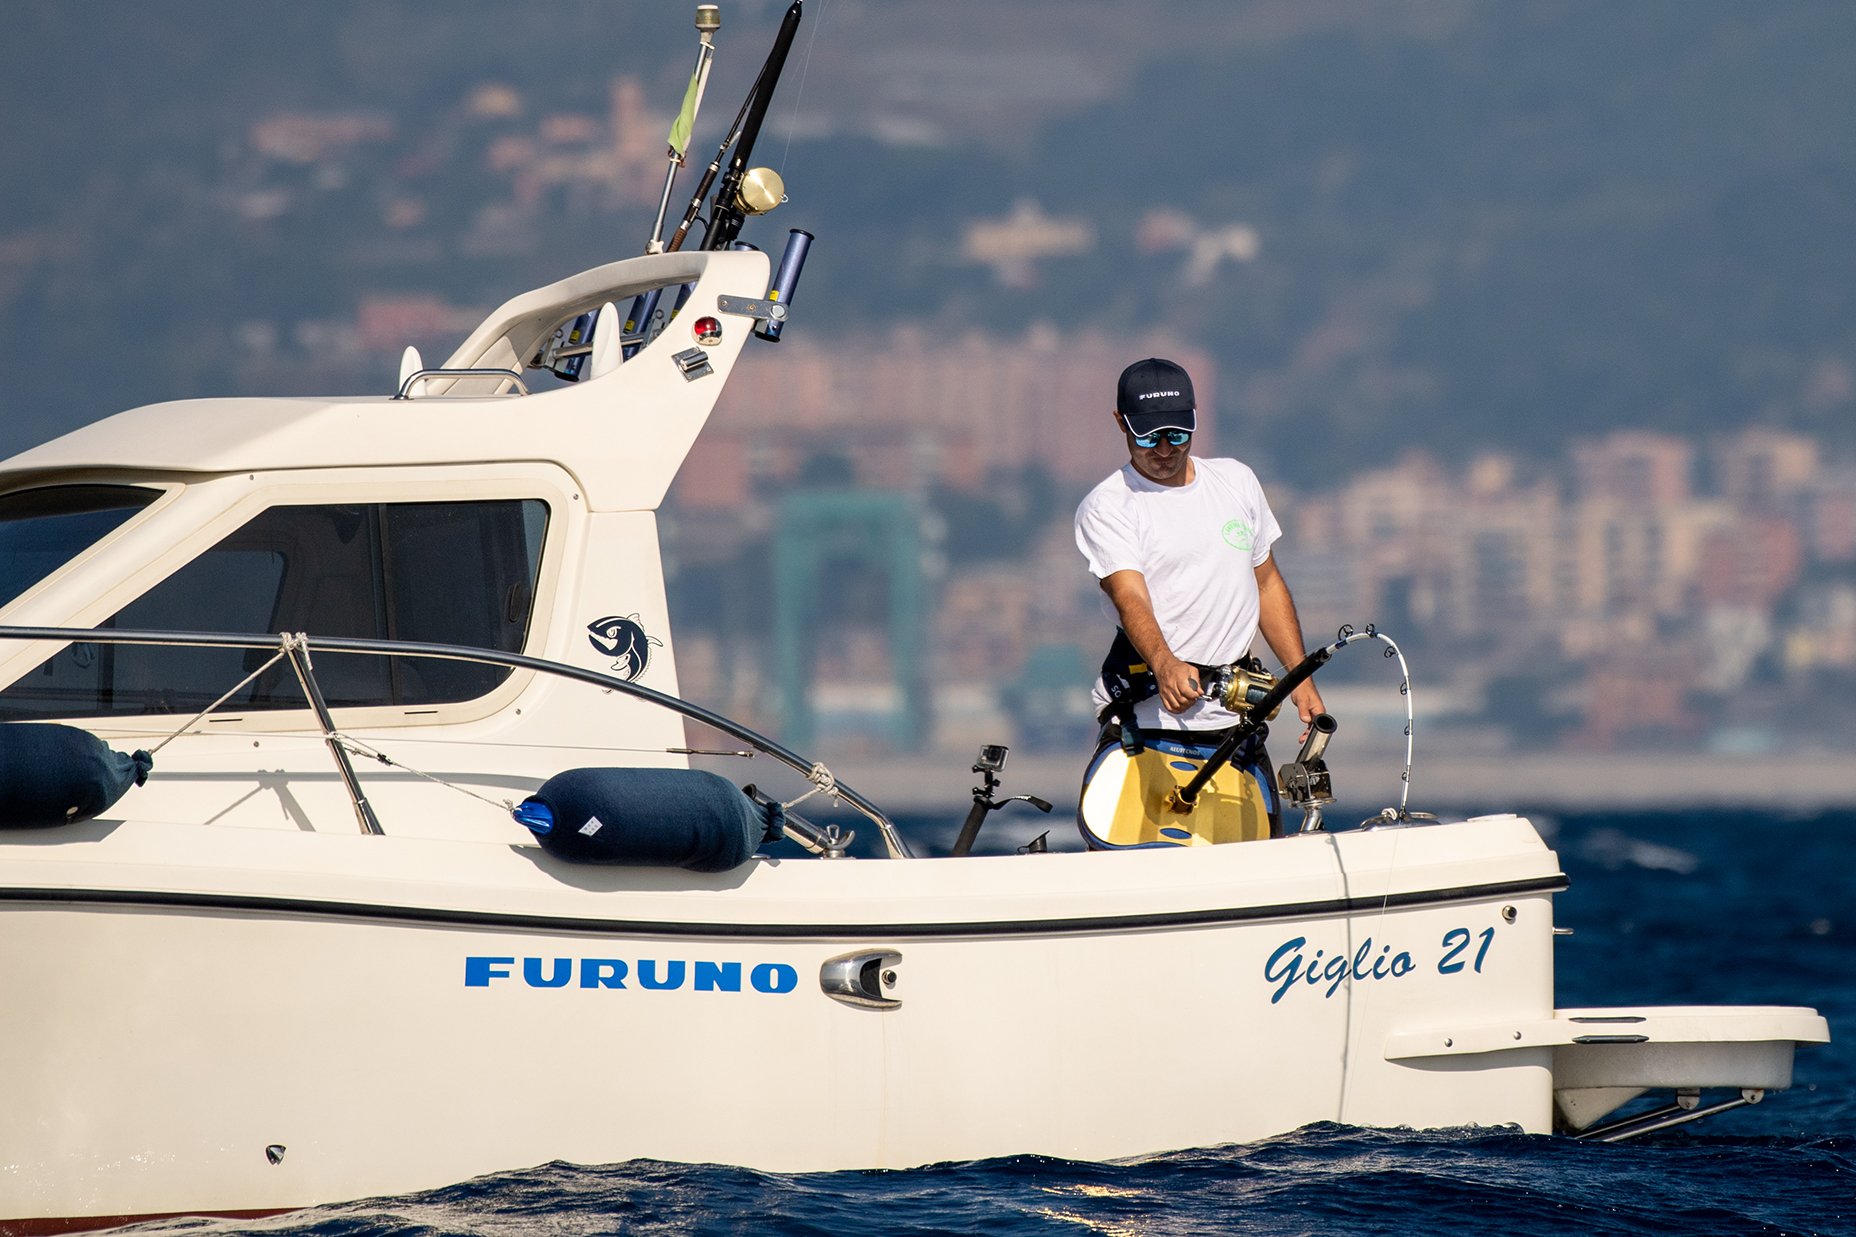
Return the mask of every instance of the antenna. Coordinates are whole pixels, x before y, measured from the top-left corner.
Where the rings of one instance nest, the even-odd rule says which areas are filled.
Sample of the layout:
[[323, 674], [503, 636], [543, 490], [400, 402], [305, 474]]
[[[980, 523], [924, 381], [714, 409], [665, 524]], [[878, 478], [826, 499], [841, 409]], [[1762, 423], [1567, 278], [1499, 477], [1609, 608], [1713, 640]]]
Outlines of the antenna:
[[714, 54], [713, 37], [722, 24], [717, 4], [699, 4], [695, 9], [694, 25], [699, 35], [697, 61], [677, 116], [673, 122], [667, 140], [668, 163], [664, 185], [651, 236], [645, 250], [648, 255], [663, 252], [662, 236], [676, 175], [685, 162], [685, 153], [703, 97]]

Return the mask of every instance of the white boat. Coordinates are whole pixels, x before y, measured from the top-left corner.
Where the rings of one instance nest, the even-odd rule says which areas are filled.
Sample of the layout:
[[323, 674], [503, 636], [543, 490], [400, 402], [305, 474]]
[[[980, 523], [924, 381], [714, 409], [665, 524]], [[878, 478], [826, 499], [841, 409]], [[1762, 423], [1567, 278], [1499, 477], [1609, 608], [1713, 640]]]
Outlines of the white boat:
[[[1804, 1008], [1555, 1008], [1553, 896], [1567, 881], [1533, 825], [1511, 814], [1434, 824], [1397, 814], [1375, 828], [1104, 851], [929, 858], [823, 766], [680, 700], [654, 514], [754, 331], [783, 317], [761, 252], [660, 253], [601, 266], [510, 300], [432, 371], [412, 360], [394, 397], [194, 400], [126, 411], [0, 463], [0, 732], [153, 752], [153, 773], [107, 806], [49, 822], [0, 811], [0, 1233], [51, 1232], [171, 1214], [252, 1215], [421, 1188], [558, 1159], [596, 1164], [645, 1157], [786, 1171], [894, 1167], [1022, 1153], [1098, 1160], [1261, 1138], [1320, 1121], [1423, 1128], [1479, 1125], [1621, 1137], [1739, 1105], [1791, 1084], [1794, 1047], [1828, 1040], [1824, 1019]], [[688, 764], [692, 715], [794, 768], [787, 799], [812, 786], [864, 811], [886, 858], [844, 858], [842, 837], [792, 818], [795, 840], [679, 867], [660, 851], [758, 807]], [[669, 772], [619, 775], [604, 830], [622, 862], [572, 863], [559, 844], [603, 832], [564, 815], [541, 840], [510, 811], [559, 773], [587, 767]], [[0, 782], [0, 805], [90, 782], [14, 760]], [[623, 336], [617, 304], [688, 291], [656, 337]], [[530, 369], [571, 362], [580, 380], [523, 395]], [[1665, 1091], [1669, 1103], [1614, 1125], [1611, 1113]]]

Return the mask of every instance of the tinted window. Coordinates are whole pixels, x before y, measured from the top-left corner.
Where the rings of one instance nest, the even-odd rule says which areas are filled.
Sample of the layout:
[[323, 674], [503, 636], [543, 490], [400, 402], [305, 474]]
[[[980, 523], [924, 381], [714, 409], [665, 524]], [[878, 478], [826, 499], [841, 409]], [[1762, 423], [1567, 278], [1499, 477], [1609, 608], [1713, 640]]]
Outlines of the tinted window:
[[0, 606], [5, 606], [155, 500], [159, 491], [125, 486], [83, 485], [50, 487], [0, 495]]
[[[531, 615], [547, 508], [537, 500], [470, 503], [296, 506], [270, 508], [101, 624], [114, 628], [261, 633], [305, 631], [309, 634], [458, 644], [512, 652], [522, 649]], [[0, 718], [191, 712], [204, 708], [270, 659], [271, 651], [90, 644], [66, 649], [0, 692]], [[433, 705], [483, 696], [508, 677], [507, 669], [470, 663], [313, 652], [315, 676], [331, 706]], [[222, 707], [227, 711], [303, 708], [303, 694], [288, 663], [279, 663], [242, 689]]]

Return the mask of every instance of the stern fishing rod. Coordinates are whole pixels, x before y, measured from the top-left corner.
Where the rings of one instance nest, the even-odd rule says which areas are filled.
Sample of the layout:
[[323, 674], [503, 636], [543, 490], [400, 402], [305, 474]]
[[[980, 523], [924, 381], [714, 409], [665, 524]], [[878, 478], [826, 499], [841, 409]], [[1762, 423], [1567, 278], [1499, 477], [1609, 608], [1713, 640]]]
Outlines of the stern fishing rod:
[[[775, 41], [731, 127], [703, 175], [681, 221], [664, 248], [665, 252], [678, 252], [699, 215], [732, 147], [737, 147], [721, 189], [716, 195], [714, 211], [702, 247], [709, 250], [724, 248], [739, 231], [743, 216], [725, 196], [739, 193], [748, 158], [794, 38], [802, 13], [802, 0], [793, 0], [785, 15]], [[725, 209], [733, 213], [732, 230], [725, 241], [717, 242], [717, 229], [723, 226]]]

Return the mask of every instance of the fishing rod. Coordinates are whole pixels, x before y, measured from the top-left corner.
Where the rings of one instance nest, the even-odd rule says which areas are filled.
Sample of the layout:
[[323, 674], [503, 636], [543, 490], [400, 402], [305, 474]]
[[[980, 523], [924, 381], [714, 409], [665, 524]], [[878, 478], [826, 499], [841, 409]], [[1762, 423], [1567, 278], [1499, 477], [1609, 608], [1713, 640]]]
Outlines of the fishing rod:
[[663, 252], [662, 235], [676, 175], [684, 165], [688, 145], [706, 88], [714, 54], [714, 34], [722, 25], [718, 7], [714, 4], [698, 4], [694, 20], [699, 36], [697, 60], [680, 108], [667, 137], [667, 169], [661, 198], [651, 236], [646, 247], [647, 255]]
[[1264, 726], [1269, 718], [1289, 695], [1328, 661], [1334, 653], [1348, 641], [1344, 639], [1307, 654], [1295, 668], [1286, 672], [1267, 692], [1249, 706], [1243, 718], [1233, 728], [1191, 779], [1168, 795], [1167, 807], [1178, 814], [1190, 813], [1195, 807], [1198, 796], [1217, 771], [1227, 764], [1242, 744]]
[[[738, 196], [746, 170], [746, 163], [798, 27], [803, 0], [793, 0], [785, 15], [775, 41], [733, 123], [703, 175], [681, 221], [664, 248], [664, 252], [678, 252], [699, 215], [732, 147], [737, 149], [715, 203], [715, 207], [702, 248], [723, 249], [737, 235], [746, 212], [740, 212], [729, 196]], [[723, 226], [725, 210], [734, 214], [732, 229], [726, 239], [717, 244], [717, 228]]]
[[699, 182], [683, 218], [664, 248], [665, 252], [675, 252], [679, 250], [693, 223], [700, 214], [708, 193], [718, 174], [728, 150], [738, 137], [754, 92], [759, 87], [761, 78], [757, 78], [718, 150]]
[[[1411, 812], [1408, 805], [1412, 771], [1414, 731], [1409, 670], [1398, 644], [1371, 624], [1358, 631], [1349, 624], [1340, 627], [1336, 640], [1313, 651], [1250, 704], [1243, 717], [1190, 780], [1167, 795], [1166, 808], [1179, 814], [1191, 813], [1204, 786], [1233, 757], [1240, 746], [1265, 725], [1286, 698], [1340, 650], [1359, 641], [1376, 640], [1387, 645], [1385, 657], [1398, 659], [1401, 675], [1399, 690], [1406, 700], [1406, 757], [1401, 779], [1403, 786], [1399, 808], [1387, 808], [1369, 824], [1405, 821], [1426, 815]], [[1323, 712], [1312, 719], [1301, 750], [1284, 772], [1300, 805], [1315, 808], [1304, 830], [1320, 830], [1320, 807], [1333, 801], [1324, 763], [1320, 762], [1328, 741], [1337, 728], [1333, 718]]]
[[747, 165], [799, 26], [803, 0], [793, 0], [784, 18], [761, 74], [764, 83], [755, 90], [735, 151], [712, 204], [711, 223], [703, 243], [706, 250], [724, 249], [736, 239], [747, 216], [770, 210], [784, 199], [783, 188], [776, 173], [768, 178], [768, 183], [751, 186], [759, 192], [753, 201], [744, 193], [744, 180], [752, 175]]

